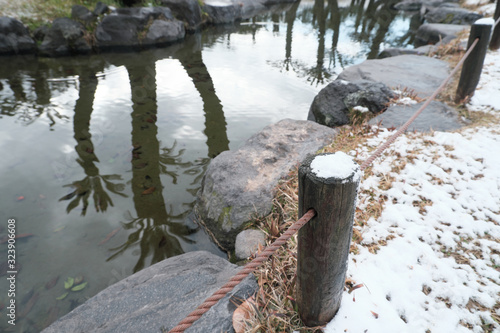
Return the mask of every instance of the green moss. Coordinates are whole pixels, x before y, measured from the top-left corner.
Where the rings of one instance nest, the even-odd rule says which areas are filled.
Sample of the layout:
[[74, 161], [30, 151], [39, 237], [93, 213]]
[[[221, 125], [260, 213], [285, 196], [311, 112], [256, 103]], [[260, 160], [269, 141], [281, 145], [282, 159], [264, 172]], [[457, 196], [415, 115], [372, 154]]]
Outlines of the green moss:
[[220, 228], [223, 230], [227, 227], [231, 228], [233, 223], [232, 222], [230, 218], [230, 214], [232, 209], [232, 207], [224, 207], [221, 213], [218, 218], [217, 222]]

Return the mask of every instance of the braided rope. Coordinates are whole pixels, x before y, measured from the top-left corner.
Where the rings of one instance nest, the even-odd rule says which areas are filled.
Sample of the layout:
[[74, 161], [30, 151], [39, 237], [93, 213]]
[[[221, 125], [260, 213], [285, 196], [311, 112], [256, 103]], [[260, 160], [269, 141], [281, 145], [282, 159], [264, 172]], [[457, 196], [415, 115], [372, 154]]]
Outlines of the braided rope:
[[396, 133], [393, 134], [385, 143], [378, 147], [376, 151], [360, 166], [360, 169], [363, 170], [369, 166], [376, 158], [380, 156], [383, 151], [392, 143], [404, 132], [407, 130], [410, 125], [440, 92], [444, 88], [448, 82], [458, 70], [459, 68], [472, 51], [479, 41], [479, 38], [476, 38], [467, 51], [449, 75], [441, 84], [436, 90], [425, 102], [406, 123], [401, 126]]
[[248, 263], [234, 276], [217, 291], [204, 301], [197, 309], [193, 311], [184, 319], [168, 332], [170, 333], [181, 333], [188, 328], [205, 313], [245, 278], [248, 274], [252, 272], [265, 261], [280, 247], [303, 226], [313, 218], [316, 213], [314, 209], [310, 209], [284, 233], [270, 245], [265, 248], [255, 259]]

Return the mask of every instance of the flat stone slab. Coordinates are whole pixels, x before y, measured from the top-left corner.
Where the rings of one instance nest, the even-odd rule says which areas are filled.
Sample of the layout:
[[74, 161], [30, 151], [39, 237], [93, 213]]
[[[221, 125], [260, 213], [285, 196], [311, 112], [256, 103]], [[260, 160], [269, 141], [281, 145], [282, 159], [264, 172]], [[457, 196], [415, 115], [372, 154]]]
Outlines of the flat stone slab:
[[[410, 126], [407, 131], [429, 132], [433, 130], [442, 131], [450, 131], [459, 129], [465, 125], [456, 110], [443, 103], [436, 101], [432, 101], [422, 112]], [[385, 128], [398, 128], [402, 125], [421, 107], [424, 102], [423, 102], [411, 105], [392, 105], [383, 113], [373, 118], [369, 122], [370, 125], [378, 125]]]
[[349, 67], [342, 72], [338, 77], [338, 79], [349, 81], [364, 80], [376, 81], [381, 82], [394, 89], [396, 88], [401, 90], [407, 88], [414, 91], [420, 97], [429, 97], [439, 86], [449, 73], [449, 65], [444, 61], [424, 56], [412, 55], [402, 55], [388, 58], [367, 60], [360, 64]]
[[286, 175], [293, 166], [303, 161], [307, 155], [312, 154], [333, 140], [338, 131], [311, 121], [286, 119], [269, 126], [251, 137], [237, 150], [223, 152], [211, 161], [204, 176], [195, 209], [199, 219], [207, 228], [221, 247], [227, 250], [234, 249], [235, 240], [238, 233], [257, 218], [264, 217], [270, 213], [277, 183], [279, 179]]
[[[237, 273], [241, 268], [213, 254], [203, 251], [195, 251], [164, 260], [137, 273], [105, 289], [42, 331], [44, 333], [79, 332], [77, 333], [154, 332], [161, 332], [170, 330]], [[232, 315], [236, 307], [234, 303], [247, 298], [257, 290], [257, 284], [254, 276], [250, 275], [189, 328], [185, 333], [227, 332], [235, 332], [232, 328]]]

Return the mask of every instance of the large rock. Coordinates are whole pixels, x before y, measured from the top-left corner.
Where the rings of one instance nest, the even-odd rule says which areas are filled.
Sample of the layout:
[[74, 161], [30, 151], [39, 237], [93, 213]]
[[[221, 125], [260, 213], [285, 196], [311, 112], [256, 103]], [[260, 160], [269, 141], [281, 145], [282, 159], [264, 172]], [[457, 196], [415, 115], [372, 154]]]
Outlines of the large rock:
[[338, 131], [312, 122], [286, 119], [269, 126], [248, 139], [237, 151], [225, 151], [212, 160], [203, 179], [201, 188], [195, 208], [199, 218], [211, 232], [222, 247], [229, 250], [233, 250], [236, 235], [257, 217], [263, 217], [270, 213], [276, 185], [279, 179], [287, 174], [292, 167], [303, 160], [309, 154], [313, 154], [319, 149], [333, 140]]
[[[139, 272], [107, 288], [52, 324], [41, 332], [46, 333], [75, 332], [83, 333], [140, 332], [167, 332], [176, 325], [239, 271], [241, 268], [230, 263], [226, 260], [204, 251], [188, 253], [162, 261]], [[232, 315], [236, 307], [234, 303], [247, 298], [257, 290], [257, 284], [254, 276], [250, 275], [232, 291], [214, 306], [189, 328], [186, 333], [200, 332], [198, 333], [232, 331]]]
[[392, 88], [408, 88], [415, 91], [419, 97], [426, 97], [431, 95], [449, 73], [449, 65], [444, 61], [424, 56], [410, 55], [402, 55], [389, 58], [368, 60], [360, 64], [349, 67], [340, 74], [338, 78], [346, 81], [367, 80], [381, 82]]
[[78, 54], [87, 54], [92, 51], [92, 47], [88, 41], [84, 36], [85, 34], [83, 25], [68, 18], [64, 17], [65, 18], [58, 18], [54, 20], [51, 27], [45, 35], [42, 43], [39, 48], [40, 54], [44, 56], [64, 56]]
[[430, 23], [428, 24], [424, 24], [420, 26], [416, 33], [414, 43], [416, 47], [421, 46], [429, 44], [436, 44], [440, 42], [444, 44], [448, 43], [457, 37], [459, 33], [470, 28], [463, 25], [450, 24], [446, 24]]
[[444, 6], [440, 6], [429, 11], [425, 16], [426, 21], [429, 23], [441, 23], [446, 24], [467, 25], [471, 25], [477, 20], [483, 17], [483, 15], [473, 12], [463, 8], [452, 7]]
[[[422, 112], [410, 126], [407, 130], [412, 131], [429, 132], [433, 130], [444, 131], [449, 131], [461, 128], [464, 124], [456, 110], [443, 103], [436, 101], [432, 101]], [[418, 104], [408, 105], [392, 105], [383, 113], [373, 118], [369, 122], [369, 124], [376, 125], [387, 128], [397, 128], [404, 124], [423, 104], [423, 102]]]
[[332, 82], [320, 91], [314, 99], [309, 111], [308, 120], [312, 120], [324, 125], [332, 127], [345, 125], [350, 122], [349, 116], [350, 110], [354, 107], [359, 106], [366, 107], [371, 113], [377, 113], [385, 109], [393, 95], [392, 91], [383, 83], [363, 80], [351, 82], [341, 80], [337, 80]]
[[0, 55], [7, 55], [31, 53], [36, 52], [36, 43], [31, 37], [27, 28], [19, 21], [13, 18], [7, 17], [0, 17]]
[[114, 49], [139, 49], [144, 46], [166, 44], [184, 38], [185, 34], [184, 24], [175, 18], [169, 8], [163, 7], [134, 7], [132, 8], [121, 8], [116, 10], [109, 15], [105, 16], [96, 29], [96, 40], [98, 48], [103, 50]]
[[197, 0], [160, 0], [160, 3], [164, 6], [170, 8], [176, 18], [185, 22], [186, 24], [186, 29], [190, 31], [195, 31], [199, 29], [203, 22], [202, 19], [201, 10], [199, 4]]

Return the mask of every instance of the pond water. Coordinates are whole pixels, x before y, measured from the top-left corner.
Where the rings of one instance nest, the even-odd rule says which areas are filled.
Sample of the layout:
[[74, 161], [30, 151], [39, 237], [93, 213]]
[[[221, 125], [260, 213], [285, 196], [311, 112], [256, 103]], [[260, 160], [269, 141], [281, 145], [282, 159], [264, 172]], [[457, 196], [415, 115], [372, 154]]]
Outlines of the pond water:
[[[376, 56], [381, 48], [392, 46], [411, 47], [410, 18], [389, 10], [390, 2], [339, 2], [332, 0], [290, 4], [275, 11], [234, 25], [211, 27], [172, 46], [136, 53], [104, 54], [68, 58], [0, 57], [0, 185], [0, 254], [1, 276], [0, 285], [1, 331], [37, 332], [108, 286], [156, 262], [185, 252], [202, 249], [225, 257], [193, 219], [191, 213], [204, 172], [211, 159], [223, 151], [236, 148], [247, 138], [264, 127], [285, 118], [305, 119], [314, 96], [346, 67]], [[8, 301], [6, 274], [7, 246], [7, 219], [15, 219], [17, 236], [16, 327], [6, 323]]]

